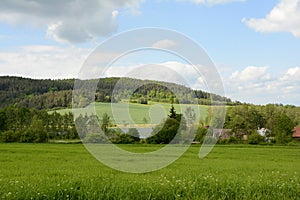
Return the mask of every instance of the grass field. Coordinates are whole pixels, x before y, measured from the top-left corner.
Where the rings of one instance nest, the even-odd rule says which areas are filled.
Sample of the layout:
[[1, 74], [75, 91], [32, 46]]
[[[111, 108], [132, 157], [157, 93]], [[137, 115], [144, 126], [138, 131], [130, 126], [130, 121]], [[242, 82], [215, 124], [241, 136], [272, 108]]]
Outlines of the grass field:
[[[116, 119], [120, 124], [126, 123], [133, 124], [145, 124], [144, 117], [147, 121], [146, 124], [156, 124], [160, 123], [162, 119], [166, 118], [170, 110], [171, 104], [163, 103], [155, 103], [148, 105], [139, 104], [133, 103], [106, 103], [96, 102], [95, 105], [95, 109], [98, 116], [102, 117], [103, 113], [107, 113], [111, 118], [111, 123], [115, 123]], [[181, 113], [181, 110], [185, 110], [188, 107], [192, 107], [196, 113], [200, 114], [203, 119], [207, 116], [207, 106], [189, 104], [174, 104], [176, 112]], [[93, 103], [85, 109], [77, 109], [75, 113], [80, 113], [85, 114], [87, 110], [91, 113], [93, 110]], [[67, 112], [71, 112], [71, 109], [63, 109], [56, 111], [62, 114]], [[126, 116], [128, 112], [134, 123], [131, 123]], [[114, 111], [115, 115], [112, 115]], [[128, 109], [126, 108], [128, 105]]]
[[[120, 172], [109, 168], [98, 162], [87, 152], [82, 144], [0, 144], [0, 198], [5, 199], [123, 199], [300, 199], [300, 147], [278, 146], [216, 146], [210, 154], [204, 159], [198, 159], [199, 146], [191, 146], [187, 152], [179, 159], [168, 167], [158, 171], [142, 174], [132, 174]], [[135, 145], [122, 145], [122, 148], [132, 151], [144, 151], [157, 148], [159, 146]]]

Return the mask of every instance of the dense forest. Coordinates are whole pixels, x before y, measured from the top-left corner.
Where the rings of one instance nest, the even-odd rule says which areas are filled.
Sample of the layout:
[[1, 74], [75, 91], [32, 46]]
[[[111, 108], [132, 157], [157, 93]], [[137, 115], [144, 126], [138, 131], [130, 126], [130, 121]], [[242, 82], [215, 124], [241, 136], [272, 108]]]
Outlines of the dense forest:
[[6, 76], [4, 77], [0, 77], [0, 108], [11, 105], [16, 104], [20, 107], [34, 108], [39, 109], [46, 109], [58, 107], [67, 107], [71, 105], [73, 84], [74, 84], [74, 79], [58, 80], [49, 80], [51, 79], [43, 80], [39, 80], [17, 77], [10, 77]]
[[[229, 105], [234, 105], [241, 104], [238, 102], [233, 102], [228, 98], [198, 90], [193, 90], [187, 87], [178, 84], [155, 81], [143, 80], [128, 78], [102, 78], [98, 80], [81, 81], [83, 85], [86, 84], [98, 84], [94, 96], [81, 96], [76, 103], [80, 106], [85, 106], [92, 102], [92, 101], [105, 102], [128, 100], [133, 103], [140, 103], [145, 104], [149, 101], [172, 103], [195, 103], [203, 105], [209, 105], [213, 102], [224, 102]], [[53, 80], [39, 80], [17, 77], [6, 77], [0, 77], [0, 108], [15, 104], [19, 107], [23, 107], [39, 109], [50, 109], [71, 107], [73, 86], [75, 79]], [[138, 84], [140, 87], [136, 88], [134, 87]]]

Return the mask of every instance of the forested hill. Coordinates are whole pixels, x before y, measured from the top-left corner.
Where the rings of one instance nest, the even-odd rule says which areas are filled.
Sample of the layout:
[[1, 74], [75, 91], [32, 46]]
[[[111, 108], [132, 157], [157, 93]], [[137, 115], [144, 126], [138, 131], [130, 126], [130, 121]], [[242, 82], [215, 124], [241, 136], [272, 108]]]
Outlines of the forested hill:
[[[73, 86], [75, 79], [52, 80], [48, 79], [40, 80], [18, 77], [2, 76], [4, 77], [0, 77], [0, 108], [14, 104], [21, 107], [24, 106], [29, 108], [44, 109], [71, 107]], [[209, 105], [211, 98], [226, 102], [231, 105], [239, 103], [237, 102], [233, 102], [228, 98], [212, 94], [198, 90], [193, 90], [184, 86], [172, 83], [166, 83], [155, 81], [147, 81], [129, 78], [122, 78], [121, 85], [122, 83], [122, 90], [118, 91], [118, 95], [114, 96], [114, 99], [111, 99], [113, 89], [114, 91], [116, 83], [120, 84], [120, 78], [104, 78], [97, 80], [90, 80], [90, 82], [99, 81], [95, 97], [96, 101], [103, 102], [118, 101], [122, 100], [121, 98], [127, 93], [129, 93], [133, 91], [126, 90], [126, 87], [130, 89], [132, 85], [142, 85], [130, 94], [130, 98], [129, 101], [136, 103], [142, 103], [146, 104], [148, 101], [152, 101], [174, 103], [178, 103], [178, 97], [171, 91], [186, 91], [194, 93], [198, 103]], [[94, 99], [83, 99], [83, 104], [87, 104]], [[192, 103], [186, 97], [183, 103]]]
[[[58, 80], [49, 80], [51, 79], [40, 80], [18, 77], [10, 77], [6, 76], [4, 77], [0, 77], [0, 107], [3, 107], [14, 104], [18, 104], [25, 107], [41, 109], [42, 108], [52, 108], [57, 106], [60, 107], [66, 107], [70, 104], [72, 97], [72, 92], [74, 81], [74, 79]], [[58, 101], [62, 101], [64, 99], [65, 102], [63, 102], [58, 105]]]

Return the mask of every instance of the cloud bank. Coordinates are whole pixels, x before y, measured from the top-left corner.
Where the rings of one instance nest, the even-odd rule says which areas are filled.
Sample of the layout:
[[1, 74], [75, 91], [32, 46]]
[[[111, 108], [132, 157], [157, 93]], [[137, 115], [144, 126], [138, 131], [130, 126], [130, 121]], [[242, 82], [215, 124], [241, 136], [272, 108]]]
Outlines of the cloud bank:
[[300, 93], [299, 94], [300, 88], [300, 67], [289, 67], [286, 71], [279, 73], [271, 73], [269, 67], [264, 66], [262, 67], [252, 66], [248, 66], [242, 70], [233, 72], [229, 77], [224, 77], [224, 84], [226, 92], [230, 98], [238, 100], [247, 102], [251, 102], [259, 104], [274, 103], [282, 103], [299, 105]]

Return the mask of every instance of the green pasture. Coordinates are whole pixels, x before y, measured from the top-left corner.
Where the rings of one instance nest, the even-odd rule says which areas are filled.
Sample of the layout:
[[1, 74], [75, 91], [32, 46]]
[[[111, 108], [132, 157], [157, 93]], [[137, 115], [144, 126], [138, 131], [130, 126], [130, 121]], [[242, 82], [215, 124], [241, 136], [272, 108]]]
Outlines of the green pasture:
[[[300, 199], [300, 148], [289, 146], [249, 146], [245, 145], [239, 146], [215, 146], [212, 152], [203, 159], [198, 159], [199, 145], [191, 146], [181, 158], [162, 170], [141, 174], [130, 174], [111, 169], [100, 163], [89, 154], [82, 144], [27, 144], [8, 143], [0, 145], [0, 198], [5, 199]], [[141, 152], [158, 149], [159, 145], [120, 145], [124, 149], [135, 152]]]
[[[83, 109], [81, 108], [75, 110], [75, 116], [80, 114], [91, 113], [95, 113], [101, 118], [104, 113], [107, 113], [111, 119], [111, 123], [116, 123], [116, 121], [120, 124], [157, 124], [161, 122], [165, 118], [166, 118], [169, 113], [170, 108], [172, 104], [164, 103], [151, 103], [148, 105], [133, 103], [107, 103], [97, 102]], [[181, 113], [185, 111], [187, 107], [191, 107], [195, 112], [197, 116], [203, 119], [207, 116], [207, 106], [200, 105], [186, 104], [174, 104], [175, 109], [177, 113]], [[61, 109], [56, 111], [62, 114], [73, 111], [70, 109]], [[128, 120], [128, 115], [133, 121]]]

